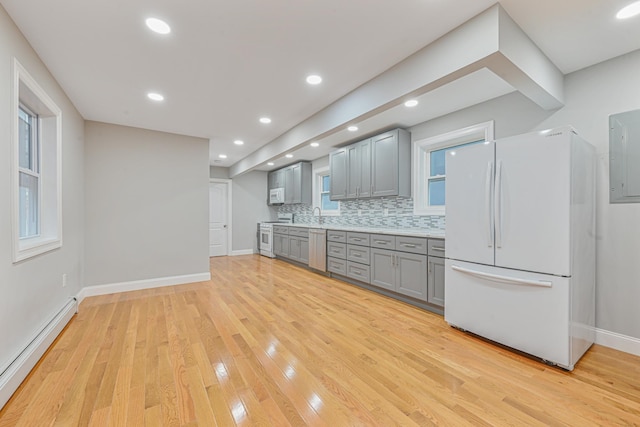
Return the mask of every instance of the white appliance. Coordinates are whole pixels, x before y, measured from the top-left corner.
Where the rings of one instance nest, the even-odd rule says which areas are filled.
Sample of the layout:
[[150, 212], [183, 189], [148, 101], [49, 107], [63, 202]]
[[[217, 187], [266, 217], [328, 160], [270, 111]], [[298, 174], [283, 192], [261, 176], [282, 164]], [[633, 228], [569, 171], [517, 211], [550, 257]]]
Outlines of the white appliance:
[[570, 370], [591, 345], [595, 337], [595, 149], [579, 137], [570, 126], [472, 145], [448, 152], [446, 160], [446, 228], [445, 319], [449, 324], [537, 357]]
[[293, 214], [289, 213], [283, 213], [278, 215], [278, 220], [274, 221], [262, 222], [258, 224], [258, 243], [260, 254], [267, 257], [275, 258], [275, 255], [273, 251], [273, 224], [282, 224], [293, 223]]
[[270, 190], [269, 195], [269, 202], [271, 205], [278, 204], [282, 204], [285, 202], [284, 189], [285, 188], [275, 188]]

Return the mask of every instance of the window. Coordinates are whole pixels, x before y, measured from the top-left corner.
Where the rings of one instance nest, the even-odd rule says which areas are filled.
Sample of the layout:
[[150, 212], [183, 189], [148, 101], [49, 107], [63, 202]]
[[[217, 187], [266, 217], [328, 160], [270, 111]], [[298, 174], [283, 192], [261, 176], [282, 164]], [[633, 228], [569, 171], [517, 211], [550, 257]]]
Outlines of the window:
[[314, 199], [313, 203], [314, 207], [319, 207], [323, 216], [340, 215], [340, 202], [330, 200], [330, 185], [331, 179], [328, 166], [314, 170], [314, 180], [313, 187]]
[[61, 111], [51, 99], [19, 63], [16, 59], [14, 65], [13, 110], [14, 118], [12, 130], [13, 145], [13, 173], [12, 177], [13, 209], [14, 263], [19, 261], [61, 247], [61, 174], [60, 168], [61, 146]]
[[448, 151], [468, 145], [493, 139], [493, 121], [490, 121], [419, 141], [413, 142], [414, 170], [413, 182], [414, 215], [445, 215], [446, 168], [445, 159]]
[[37, 134], [37, 116], [21, 105], [18, 110], [19, 123], [18, 127], [19, 147], [19, 238], [27, 238], [39, 235], [39, 222], [40, 224], [39, 211], [40, 177], [39, 173], [40, 167], [38, 154], [40, 150]]

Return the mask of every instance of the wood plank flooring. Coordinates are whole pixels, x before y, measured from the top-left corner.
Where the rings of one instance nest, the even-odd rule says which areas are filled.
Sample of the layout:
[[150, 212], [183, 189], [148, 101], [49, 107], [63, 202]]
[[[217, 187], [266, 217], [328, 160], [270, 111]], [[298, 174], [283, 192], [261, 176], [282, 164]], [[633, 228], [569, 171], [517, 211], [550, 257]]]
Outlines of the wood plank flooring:
[[640, 425], [640, 358], [599, 346], [592, 347], [572, 373], [553, 368], [446, 326], [443, 317], [279, 261], [257, 256], [211, 258], [212, 281], [89, 298], [82, 303], [79, 312], [0, 413], [0, 426], [323, 426], [409, 426], [450, 425], [454, 426], [553, 425], [589, 426]]

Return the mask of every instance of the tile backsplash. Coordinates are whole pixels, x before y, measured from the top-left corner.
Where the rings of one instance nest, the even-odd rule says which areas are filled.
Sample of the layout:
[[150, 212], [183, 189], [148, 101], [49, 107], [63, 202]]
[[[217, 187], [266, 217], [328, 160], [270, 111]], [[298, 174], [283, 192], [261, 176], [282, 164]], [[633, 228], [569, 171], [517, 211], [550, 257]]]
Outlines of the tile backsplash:
[[[413, 200], [409, 198], [387, 198], [385, 199], [369, 199], [341, 201], [340, 216], [322, 216], [322, 223], [326, 225], [360, 226], [386, 228], [436, 230], [445, 231], [445, 217], [436, 215], [426, 216], [413, 216]], [[279, 213], [294, 213], [294, 223], [317, 223], [317, 217], [313, 217], [313, 206], [300, 204], [298, 205], [283, 205], [278, 208]]]

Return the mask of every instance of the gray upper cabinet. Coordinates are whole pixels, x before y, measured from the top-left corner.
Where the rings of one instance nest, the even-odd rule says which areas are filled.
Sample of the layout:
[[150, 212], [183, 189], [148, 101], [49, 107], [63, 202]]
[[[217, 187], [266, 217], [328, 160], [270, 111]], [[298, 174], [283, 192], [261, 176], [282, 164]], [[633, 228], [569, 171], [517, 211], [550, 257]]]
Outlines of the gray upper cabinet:
[[310, 162], [300, 162], [281, 169], [268, 173], [268, 189], [279, 188], [284, 188], [285, 204], [311, 204], [312, 198], [312, 167]]
[[331, 179], [330, 192], [330, 200], [342, 200], [347, 198], [347, 148], [342, 148], [330, 153], [330, 175]]
[[334, 200], [396, 196], [409, 197], [411, 192], [410, 133], [401, 129], [396, 129], [385, 133], [350, 145], [339, 149], [330, 154], [330, 163], [331, 185], [330, 198]]
[[410, 183], [411, 177], [410, 152], [411, 144], [409, 132], [401, 129], [397, 129], [371, 138], [371, 197], [383, 197], [394, 196], [409, 197], [411, 192]]
[[347, 198], [351, 199], [358, 198], [364, 198], [371, 197], [371, 157], [370, 140], [368, 139], [346, 147], [347, 157]]

